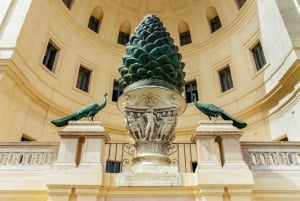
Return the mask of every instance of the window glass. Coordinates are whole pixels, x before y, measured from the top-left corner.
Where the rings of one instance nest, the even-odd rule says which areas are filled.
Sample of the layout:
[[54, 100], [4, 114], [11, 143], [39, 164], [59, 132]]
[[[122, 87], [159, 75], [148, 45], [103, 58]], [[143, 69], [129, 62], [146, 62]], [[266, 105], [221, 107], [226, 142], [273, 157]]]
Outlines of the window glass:
[[125, 33], [120, 31], [118, 37], [118, 43], [124, 45], [126, 45], [128, 43], [129, 39], [129, 34]]
[[54, 72], [55, 70], [55, 62], [57, 58], [57, 54], [59, 50], [53, 43], [53, 42], [50, 41], [47, 46], [43, 61], [43, 63], [50, 71]]
[[195, 98], [197, 102], [198, 100], [198, 96], [197, 85], [196, 81], [192, 81], [187, 83], [186, 83], [185, 87], [185, 91], [186, 103], [189, 103], [194, 101]]
[[121, 163], [118, 161], [106, 161], [106, 172], [109, 173], [120, 173], [121, 167]]
[[219, 71], [219, 77], [221, 85], [221, 89], [223, 93], [224, 92], [232, 88], [233, 86], [233, 85], [230, 69], [231, 68], [227, 67], [223, 69], [224, 70]]
[[119, 82], [115, 80], [114, 81], [113, 86], [112, 101], [117, 102], [117, 101], [119, 97], [120, 96], [121, 96], [123, 92], [120, 86], [119, 87]]
[[100, 22], [101, 21], [93, 16], [90, 16], [88, 27], [89, 28], [95, 32], [98, 33]]
[[63, 2], [66, 6], [66, 7], [70, 9], [72, 4], [72, 0], [62, 0]]
[[221, 28], [221, 22], [219, 16], [217, 16], [215, 17], [210, 20], [211, 32], [214, 32], [220, 28]]
[[81, 66], [80, 65], [79, 74], [78, 72], [78, 77], [76, 86], [77, 88], [82, 90], [83, 91], [87, 92], [89, 91], [89, 87], [90, 81], [91, 71]]
[[251, 50], [252, 52], [252, 53], [256, 67], [257, 70], [260, 70], [266, 63], [262, 47], [260, 42]]
[[180, 33], [180, 44], [181, 46], [189, 44], [192, 42], [191, 38], [190, 31], [188, 31]]

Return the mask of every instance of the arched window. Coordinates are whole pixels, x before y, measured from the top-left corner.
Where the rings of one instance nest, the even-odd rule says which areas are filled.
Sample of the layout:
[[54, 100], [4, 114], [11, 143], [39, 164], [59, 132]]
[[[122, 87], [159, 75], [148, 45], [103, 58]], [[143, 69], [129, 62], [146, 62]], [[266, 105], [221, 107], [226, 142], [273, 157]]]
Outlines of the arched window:
[[125, 21], [121, 23], [118, 36], [118, 43], [124, 45], [126, 45], [129, 40], [130, 33], [131, 29], [131, 26], [129, 22], [127, 21]]
[[206, 15], [209, 22], [211, 31], [212, 33], [216, 31], [217, 30], [222, 27], [221, 22], [216, 9], [213, 7], [210, 6], [207, 8]]
[[179, 23], [178, 30], [179, 31], [180, 43], [181, 46], [186, 45], [192, 43], [189, 27], [189, 26], [185, 21], [181, 21], [183, 22]]
[[92, 13], [89, 19], [88, 28], [92, 30], [97, 33], [99, 33], [100, 28], [102, 19], [103, 17], [103, 11], [101, 7], [97, 7], [95, 8], [94, 8]]

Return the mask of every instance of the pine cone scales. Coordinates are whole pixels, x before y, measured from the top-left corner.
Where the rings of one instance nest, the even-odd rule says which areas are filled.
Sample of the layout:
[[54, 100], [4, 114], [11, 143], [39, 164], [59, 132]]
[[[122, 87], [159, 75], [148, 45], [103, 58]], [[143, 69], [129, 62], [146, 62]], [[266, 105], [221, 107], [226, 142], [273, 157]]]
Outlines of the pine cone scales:
[[122, 89], [124, 89], [128, 86], [141, 80], [158, 80], [165, 84], [168, 87], [174, 89], [180, 93], [183, 92], [185, 72], [183, 72], [184, 64], [181, 60], [181, 54], [178, 53], [178, 47], [174, 45], [174, 41], [166, 30], [158, 17], [154, 15], [147, 15], [136, 29], [133, 35], [132, 34], [126, 47], [126, 53], [123, 57], [123, 64], [119, 69], [121, 76], [119, 83]]

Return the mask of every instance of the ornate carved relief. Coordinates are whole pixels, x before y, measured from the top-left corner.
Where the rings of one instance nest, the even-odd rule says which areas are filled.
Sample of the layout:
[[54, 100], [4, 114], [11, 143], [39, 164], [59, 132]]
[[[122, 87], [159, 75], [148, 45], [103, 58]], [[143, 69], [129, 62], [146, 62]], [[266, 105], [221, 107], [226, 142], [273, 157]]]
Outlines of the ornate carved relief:
[[125, 108], [125, 123], [128, 130], [130, 136], [135, 142], [135, 146], [137, 150], [137, 155], [144, 153], [151, 152], [155, 153], [166, 154], [168, 150], [168, 147], [175, 138], [175, 129], [177, 122], [177, 108], [161, 109], [147, 108], [143, 110], [138, 110], [134, 108]]

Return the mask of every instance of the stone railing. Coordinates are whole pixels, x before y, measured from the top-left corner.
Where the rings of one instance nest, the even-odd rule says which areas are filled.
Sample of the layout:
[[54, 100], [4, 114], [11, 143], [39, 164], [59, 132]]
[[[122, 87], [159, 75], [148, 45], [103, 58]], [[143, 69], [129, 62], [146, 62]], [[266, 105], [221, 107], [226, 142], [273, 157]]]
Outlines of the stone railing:
[[[300, 170], [300, 142], [241, 142], [241, 146], [244, 160], [252, 171], [259, 170]], [[13, 142], [9, 143], [5, 142], [0, 142], [0, 170], [49, 170], [53, 164], [57, 161], [59, 147], [59, 143], [39, 142]], [[169, 154], [173, 164], [179, 167], [180, 172], [191, 172], [195, 169], [194, 164], [197, 161], [196, 144], [192, 143], [175, 143], [173, 152]], [[104, 160], [125, 162], [122, 160], [130, 160], [131, 158], [130, 154], [126, 154], [124, 150], [126, 144], [120, 143], [108, 143], [106, 146]], [[121, 164], [122, 167], [125, 164]]]
[[242, 142], [241, 145], [245, 162], [246, 162], [251, 170], [260, 170], [264, 169], [279, 170], [293, 170], [295, 169], [300, 170], [300, 142]]
[[31, 142], [0, 142], [0, 170], [16, 170], [20, 169], [25, 170], [29, 169], [38, 170], [36, 169], [46, 170], [50, 168], [54, 163], [56, 161], [59, 147], [59, 143]]

